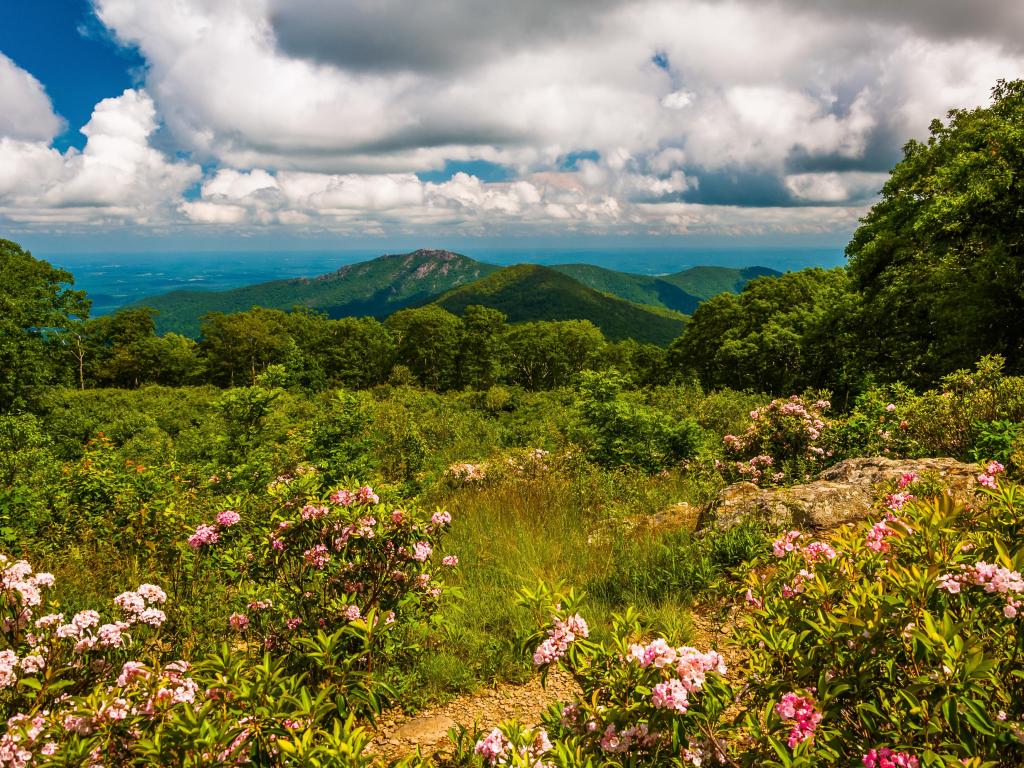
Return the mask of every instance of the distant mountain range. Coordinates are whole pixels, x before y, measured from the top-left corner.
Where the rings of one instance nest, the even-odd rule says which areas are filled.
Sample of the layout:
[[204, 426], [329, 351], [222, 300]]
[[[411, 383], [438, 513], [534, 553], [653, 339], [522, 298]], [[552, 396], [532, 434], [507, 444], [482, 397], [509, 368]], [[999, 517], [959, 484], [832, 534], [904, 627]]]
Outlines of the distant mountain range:
[[156, 329], [162, 333], [171, 331], [194, 337], [199, 336], [200, 318], [209, 311], [240, 312], [256, 306], [287, 310], [299, 306], [323, 312], [331, 317], [368, 316], [383, 318], [403, 308], [436, 303], [457, 314], [473, 303], [500, 309], [513, 322], [537, 320], [589, 319], [611, 339], [633, 338], [666, 345], [680, 333], [686, 318], [703, 300], [726, 291], [738, 291], [753, 278], [779, 273], [763, 267], [744, 268], [696, 267], [666, 276], [637, 275], [583, 264], [548, 267], [526, 264], [503, 268], [448, 251], [420, 250], [407, 254], [389, 255], [347, 266], [318, 277], [272, 281], [224, 291], [179, 290], [135, 302], [132, 306], [147, 306], [157, 310]]

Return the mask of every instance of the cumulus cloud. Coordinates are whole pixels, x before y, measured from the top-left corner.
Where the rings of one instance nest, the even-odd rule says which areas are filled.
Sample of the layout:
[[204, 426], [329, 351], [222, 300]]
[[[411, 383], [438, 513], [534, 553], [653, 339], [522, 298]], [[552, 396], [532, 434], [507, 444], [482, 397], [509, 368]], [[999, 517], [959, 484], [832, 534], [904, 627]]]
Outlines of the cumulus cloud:
[[81, 129], [88, 139], [83, 150], [70, 149], [64, 154], [42, 142], [25, 141], [9, 137], [0, 138], [0, 213], [13, 221], [77, 222], [109, 222], [126, 221], [143, 224], [160, 223], [175, 206], [182, 193], [202, 176], [199, 166], [169, 160], [148, 143], [157, 126], [155, 107], [151, 98], [143, 91], [126, 90], [121, 96], [104, 100], [95, 106], [90, 122]]
[[[93, 0], [97, 15], [123, 44], [135, 46], [146, 60], [145, 97], [157, 114], [140, 118], [141, 105], [121, 104], [117, 126], [95, 117], [83, 157], [50, 151], [45, 116], [18, 124], [41, 126], [34, 135], [6, 134], [8, 169], [0, 169], [0, 196], [4, 176], [24, 178], [29, 167], [47, 181], [28, 206], [112, 209], [137, 179], [146, 179], [133, 215], [228, 227], [273, 225], [343, 228], [457, 227], [479, 232], [495, 226], [616, 228], [620, 231], [704, 231], [694, 218], [705, 212], [707, 227], [783, 228], [788, 215], [799, 232], [811, 225], [810, 211], [836, 209], [817, 221], [850, 228], [878, 190], [907, 137], [925, 137], [929, 121], [952, 108], [982, 105], [997, 78], [1024, 75], [1024, 6], [999, 0], [907, 0], [899, 3], [841, 0], [522, 0], [510, 4], [474, 0], [176, 0], [171, 4], [132, 0]], [[499, 164], [511, 180], [488, 183], [466, 172], [437, 184], [420, 180], [424, 173], [472, 161]], [[100, 189], [93, 171], [69, 169], [92, 152], [99, 167], [115, 165], [115, 136], [128, 158], [110, 186]], [[191, 163], [172, 162], [149, 147], [158, 114], [166, 144], [191, 155]], [[197, 198], [182, 199], [180, 191], [195, 181], [197, 162], [212, 166]], [[7, 89], [0, 58], [0, 105]]]
[[29, 73], [19, 67], [0, 51], [0, 136], [23, 141], [48, 141], [63, 129], [63, 121], [54, 112], [49, 98], [40, 82]]

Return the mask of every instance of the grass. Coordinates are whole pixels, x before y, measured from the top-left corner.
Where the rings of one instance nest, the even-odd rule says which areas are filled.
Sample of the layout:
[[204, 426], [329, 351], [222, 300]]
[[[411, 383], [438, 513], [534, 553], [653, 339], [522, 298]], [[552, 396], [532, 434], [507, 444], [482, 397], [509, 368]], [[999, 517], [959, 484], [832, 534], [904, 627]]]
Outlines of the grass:
[[409, 677], [418, 696], [405, 699], [407, 706], [445, 698], [484, 685], [525, 680], [532, 670], [524, 642], [538, 629], [526, 611], [515, 604], [516, 591], [539, 582], [560, 583], [587, 591], [585, 614], [597, 639], [607, 634], [613, 615], [632, 603], [645, 615], [651, 631], [685, 644], [692, 632], [689, 610], [695, 599], [721, 583], [730, 569], [762, 543], [759, 532], [744, 529], [745, 535], [702, 541], [689, 530], [645, 526], [641, 522], [672, 504], [686, 501], [696, 506], [705, 501], [715, 488], [692, 477], [675, 473], [654, 478], [635, 473], [590, 470], [562, 471], [535, 478], [509, 478], [491, 485], [454, 490], [434, 500], [452, 513], [454, 522], [444, 550], [458, 555], [460, 563], [454, 583], [459, 599], [450, 600], [440, 612], [432, 649]]

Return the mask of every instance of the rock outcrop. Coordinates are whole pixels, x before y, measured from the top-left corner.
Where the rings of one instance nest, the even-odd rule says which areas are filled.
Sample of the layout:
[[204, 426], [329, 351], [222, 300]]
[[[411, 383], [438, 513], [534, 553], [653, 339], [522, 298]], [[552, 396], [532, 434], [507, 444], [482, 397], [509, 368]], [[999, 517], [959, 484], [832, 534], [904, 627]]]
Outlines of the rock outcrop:
[[814, 481], [785, 488], [761, 488], [747, 481], [727, 486], [708, 507], [702, 511], [698, 528], [726, 529], [749, 517], [759, 517], [774, 525], [806, 529], [828, 529], [850, 522], [861, 520], [868, 516], [880, 484], [897, 479], [907, 472], [938, 477], [951, 494], [964, 499], [972, 493], [981, 467], [947, 458], [896, 460], [880, 458], [849, 458], [820, 473]]

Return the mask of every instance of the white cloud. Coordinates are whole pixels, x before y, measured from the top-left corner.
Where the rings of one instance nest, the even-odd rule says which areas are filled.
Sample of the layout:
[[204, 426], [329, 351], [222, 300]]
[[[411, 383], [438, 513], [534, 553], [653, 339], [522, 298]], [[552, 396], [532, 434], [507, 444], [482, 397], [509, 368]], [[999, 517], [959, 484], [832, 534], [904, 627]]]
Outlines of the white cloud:
[[12, 60], [0, 52], [0, 137], [26, 141], [48, 141], [62, 130], [63, 122], [53, 111], [51, 103], [40, 82], [30, 74], [16, 65]]
[[[98, 16], [123, 43], [136, 46], [146, 61], [145, 89], [98, 106], [85, 152], [60, 154], [46, 146], [56, 119], [40, 86], [24, 73], [15, 79], [36, 101], [33, 134], [8, 134], [0, 143], [0, 212], [12, 218], [70, 216], [253, 227], [402, 230], [419, 227], [449, 227], [485, 232], [491, 227], [544, 229], [566, 227], [670, 232], [759, 227], [811, 226], [808, 210], [837, 210], [818, 219], [828, 226], [851, 228], [909, 137], [925, 137], [929, 121], [950, 108], [983, 104], [996, 78], [1024, 75], [1024, 54], [1009, 42], [1022, 13], [997, 10], [998, 0], [978, 0], [987, 19], [966, 21], [962, 0], [907, 0], [935, 9], [930, 21], [864, 0], [777, 0], [577, 0], [504, 3], [335, 0], [93, 0]], [[416, 174], [475, 159], [504, 165], [513, 179], [489, 183], [463, 172], [442, 183], [424, 183]], [[165, 127], [160, 143], [192, 154], [190, 162], [173, 162], [150, 146], [158, 118]], [[198, 199], [182, 199], [182, 191], [197, 179], [197, 162], [212, 164]], [[737, 204], [755, 182], [758, 215]], [[0, 57], [0, 106], [10, 98]]]
[[786, 186], [796, 199], [826, 203], [854, 200], [865, 201], [879, 193], [887, 178], [887, 174], [881, 173], [851, 172], [826, 172], [822, 173], [808, 173], [788, 175], [785, 179]]
[[15, 221], [100, 221], [108, 223], [122, 221], [144, 224], [158, 223], [170, 216], [184, 190], [198, 180], [201, 174], [198, 166], [169, 160], [148, 143], [157, 126], [155, 107], [148, 95], [141, 91], [126, 90], [121, 96], [104, 100], [96, 105], [90, 121], [81, 131], [88, 137], [82, 152], [72, 149], [63, 154], [43, 143], [0, 139], [0, 213]]

